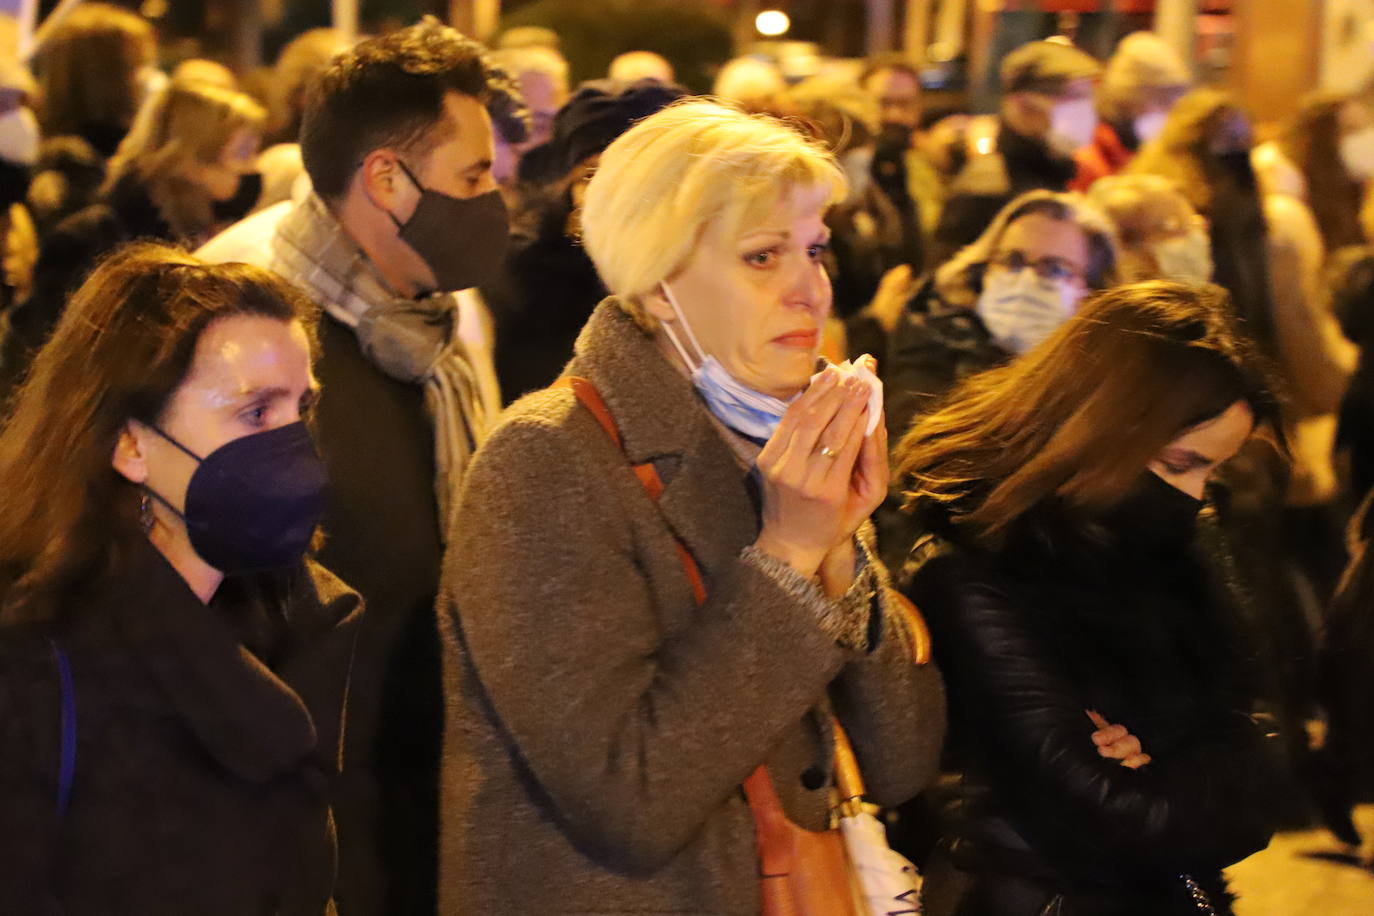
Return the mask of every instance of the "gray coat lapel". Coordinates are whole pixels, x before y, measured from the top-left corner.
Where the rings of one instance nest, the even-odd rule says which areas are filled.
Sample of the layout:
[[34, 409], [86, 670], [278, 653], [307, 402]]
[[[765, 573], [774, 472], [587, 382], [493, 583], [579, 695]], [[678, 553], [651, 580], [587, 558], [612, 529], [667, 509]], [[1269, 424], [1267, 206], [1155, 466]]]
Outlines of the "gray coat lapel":
[[568, 373], [588, 378], [597, 387], [618, 425], [630, 463], [653, 462], [666, 485], [659, 504], [665, 520], [710, 576], [757, 536], [756, 516], [745, 482], [745, 474], [687, 378], [665, 358], [651, 337], [611, 298], [600, 303], [580, 336]]

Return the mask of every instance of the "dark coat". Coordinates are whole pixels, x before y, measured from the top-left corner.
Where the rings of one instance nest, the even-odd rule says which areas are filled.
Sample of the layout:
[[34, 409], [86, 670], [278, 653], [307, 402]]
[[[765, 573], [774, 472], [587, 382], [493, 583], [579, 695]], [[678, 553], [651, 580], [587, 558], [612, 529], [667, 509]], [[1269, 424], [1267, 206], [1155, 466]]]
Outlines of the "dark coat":
[[914, 274], [919, 274], [924, 262], [925, 241], [922, 235], [919, 205], [909, 194], [904, 156], [910, 141], [909, 132], [898, 131], [896, 136], [887, 131], [880, 140], [870, 167], [870, 180], [860, 193], [831, 209], [825, 220], [831, 229], [832, 275], [835, 315], [843, 320], [854, 317], [871, 302], [884, 275], [898, 265], [909, 264]]
[[535, 201], [515, 226], [504, 269], [496, 281], [482, 291], [495, 321], [495, 364], [503, 399], [508, 403], [553, 383], [572, 356], [574, 341], [594, 308], [607, 293], [584, 247], [567, 235], [566, 226], [572, 207], [570, 195], [566, 192], [550, 199]]
[[[886, 416], [891, 439], [896, 442], [919, 415], [928, 411], [966, 377], [1006, 363], [1012, 356], [996, 344], [973, 308], [948, 301], [932, 276], [926, 279], [911, 300], [887, 339], [886, 360], [879, 365], [885, 386]], [[977, 277], [964, 278], [969, 301], [975, 301], [982, 282]]]
[[335, 869], [330, 793], [339, 764], [341, 725], [355, 634], [362, 611], [358, 597], [318, 566], [299, 571], [289, 598], [274, 611], [229, 579], [207, 608], [156, 550], [144, 540], [129, 550], [130, 566], [98, 595], [71, 602], [53, 636], [71, 659], [77, 730], [75, 772], [66, 816], [57, 816], [61, 696], [55, 660], [48, 642], [37, 631], [10, 629], [0, 640], [0, 808], [0, 912], [38, 916], [62, 913], [119, 916], [246, 916], [317, 916], [330, 911]]
[[[747, 473], [686, 379], [613, 299], [600, 304], [580, 338], [570, 371], [595, 383], [621, 428], [623, 453], [567, 388], [547, 389], [518, 401], [476, 456], [468, 473], [439, 608], [448, 702], [443, 785], [440, 905], [445, 914], [585, 913], [755, 915], [761, 906], [754, 823], [739, 784], [766, 761], [788, 814], [809, 830], [825, 827], [831, 786], [832, 716], [838, 715], [853, 740], [873, 801], [889, 805], [912, 795], [932, 776], [943, 731], [943, 694], [937, 670], [913, 665], [908, 631], [885, 586], [857, 601], [869, 620], [869, 652], [842, 648], [819, 622], [831, 603], [808, 583], [762, 568], [743, 551], [759, 535], [759, 507]], [[675, 532], [702, 568], [709, 598], [697, 608], [675, 546]], [[666, 485], [660, 503], [651, 502], [626, 464], [653, 460]]]
[[[948, 302], [933, 275], [925, 280], [883, 342], [886, 348], [878, 367], [884, 386], [885, 414], [891, 442], [899, 442], [921, 415], [930, 412], [963, 378], [1006, 363], [1011, 356], [994, 342], [973, 308]], [[900, 510], [904, 498], [896, 487], [874, 515], [880, 555], [892, 568], [897, 569], [918, 534], [910, 516]], [[960, 301], [976, 302], [980, 280], [976, 269], [954, 280], [959, 289], [945, 286], [945, 293], [956, 293]]]
[[1211, 203], [1203, 214], [1209, 220], [1211, 249], [1214, 263], [1213, 281], [1230, 293], [1232, 308], [1250, 334], [1272, 359], [1278, 356], [1270, 262], [1273, 256], [1257, 179], [1248, 153], [1242, 152], [1209, 158], [1203, 163], [1211, 191]]
[[976, 240], [1005, 205], [1017, 196], [1031, 190], [1064, 191], [1076, 174], [1077, 166], [1073, 159], [1056, 154], [1044, 142], [1015, 132], [1003, 120], [1000, 124], [995, 151], [973, 158], [955, 179], [935, 232], [930, 263], [943, 264], [960, 249]]
[[361, 593], [370, 611], [361, 626], [346, 737], [346, 764], [336, 805], [340, 837], [339, 904], [346, 914], [432, 913], [437, 853], [438, 764], [443, 715], [438, 643], [433, 612], [443, 547], [434, 495], [434, 434], [421, 387], [389, 378], [364, 355], [353, 331], [325, 313], [320, 320], [320, 355], [315, 368], [323, 391], [316, 408], [316, 439], [329, 470], [330, 487], [323, 524], [327, 538], [319, 559]]
[[[918, 546], [906, 573], [906, 592], [926, 614], [951, 691], [951, 763], [963, 773], [959, 804], [937, 862], [926, 886], [932, 914], [1033, 916], [1057, 894], [1065, 895], [1063, 912], [1141, 916], [1196, 913], [1178, 876], [1189, 873], [1209, 891], [1219, 912], [1229, 912], [1219, 870], [1266, 846], [1273, 827], [1277, 752], [1253, 719], [1249, 667], [1227, 598], [1188, 538], [1157, 538], [1147, 516], [1127, 515], [1089, 535], [1084, 527], [1041, 511], [1037, 521], [1016, 526], [1002, 549], [990, 552], [965, 543], [936, 512], [926, 520], [939, 534]], [[1137, 771], [1097, 755], [1087, 709], [1127, 727], [1154, 761]], [[949, 899], [960, 888], [966, 896], [957, 910]]]
[[1346, 454], [1349, 467], [1347, 503], [1358, 506], [1374, 488], [1374, 249], [1365, 246], [1340, 250], [1332, 259], [1333, 288], [1332, 307], [1345, 337], [1360, 348], [1358, 364], [1341, 401], [1336, 450]]

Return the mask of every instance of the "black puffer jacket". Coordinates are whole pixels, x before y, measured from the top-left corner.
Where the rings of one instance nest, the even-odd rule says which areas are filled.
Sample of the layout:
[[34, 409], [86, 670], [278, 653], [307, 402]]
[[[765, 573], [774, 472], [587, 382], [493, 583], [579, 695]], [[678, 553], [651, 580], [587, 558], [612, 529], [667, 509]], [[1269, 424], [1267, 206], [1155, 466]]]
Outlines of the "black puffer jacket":
[[[1239, 638], [1233, 636], [1227, 602], [1191, 543], [1187, 511], [1158, 479], [1141, 490], [1136, 509], [1092, 528], [1047, 517], [1022, 525], [996, 553], [970, 546], [937, 514], [930, 521], [939, 534], [916, 548], [906, 572], [906, 590], [930, 623], [951, 701], [951, 765], [963, 773], [958, 799], [928, 877], [929, 913], [1013, 916], [1048, 912], [1163, 916], [1198, 912], [1181, 875], [1193, 876], [1220, 914], [1230, 912], [1220, 869], [1266, 846], [1271, 833], [1276, 775], [1270, 744], [1253, 718]], [[1088, 709], [1130, 729], [1154, 760], [1136, 771], [1097, 755]]]

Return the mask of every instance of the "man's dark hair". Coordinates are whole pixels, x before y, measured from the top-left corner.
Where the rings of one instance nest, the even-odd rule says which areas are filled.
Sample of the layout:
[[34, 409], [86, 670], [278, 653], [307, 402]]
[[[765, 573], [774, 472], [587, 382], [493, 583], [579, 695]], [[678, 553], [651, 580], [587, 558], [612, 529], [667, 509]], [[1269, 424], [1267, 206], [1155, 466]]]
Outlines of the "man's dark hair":
[[512, 124], [523, 127], [525, 115], [521, 99], [510, 77], [490, 60], [483, 46], [427, 15], [419, 23], [377, 38], [366, 40], [339, 54], [314, 85], [303, 116], [300, 137], [304, 165], [316, 192], [328, 200], [344, 196], [353, 175], [370, 152], [388, 146], [420, 158], [448, 137], [434, 129], [443, 118], [445, 94], [451, 90], [472, 97], [485, 105], [507, 140], [511, 140]]

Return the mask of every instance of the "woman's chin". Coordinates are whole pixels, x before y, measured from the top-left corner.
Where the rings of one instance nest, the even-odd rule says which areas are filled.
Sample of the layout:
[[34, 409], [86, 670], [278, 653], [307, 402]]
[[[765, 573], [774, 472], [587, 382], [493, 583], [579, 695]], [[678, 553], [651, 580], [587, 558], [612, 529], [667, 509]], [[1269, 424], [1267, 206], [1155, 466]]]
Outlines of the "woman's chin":
[[814, 373], [814, 366], [809, 362], [805, 367], [784, 373], [780, 372], [768, 380], [768, 385], [758, 390], [785, 401], [794, 398], [800, 394], [808, 387], [811, 377]]

